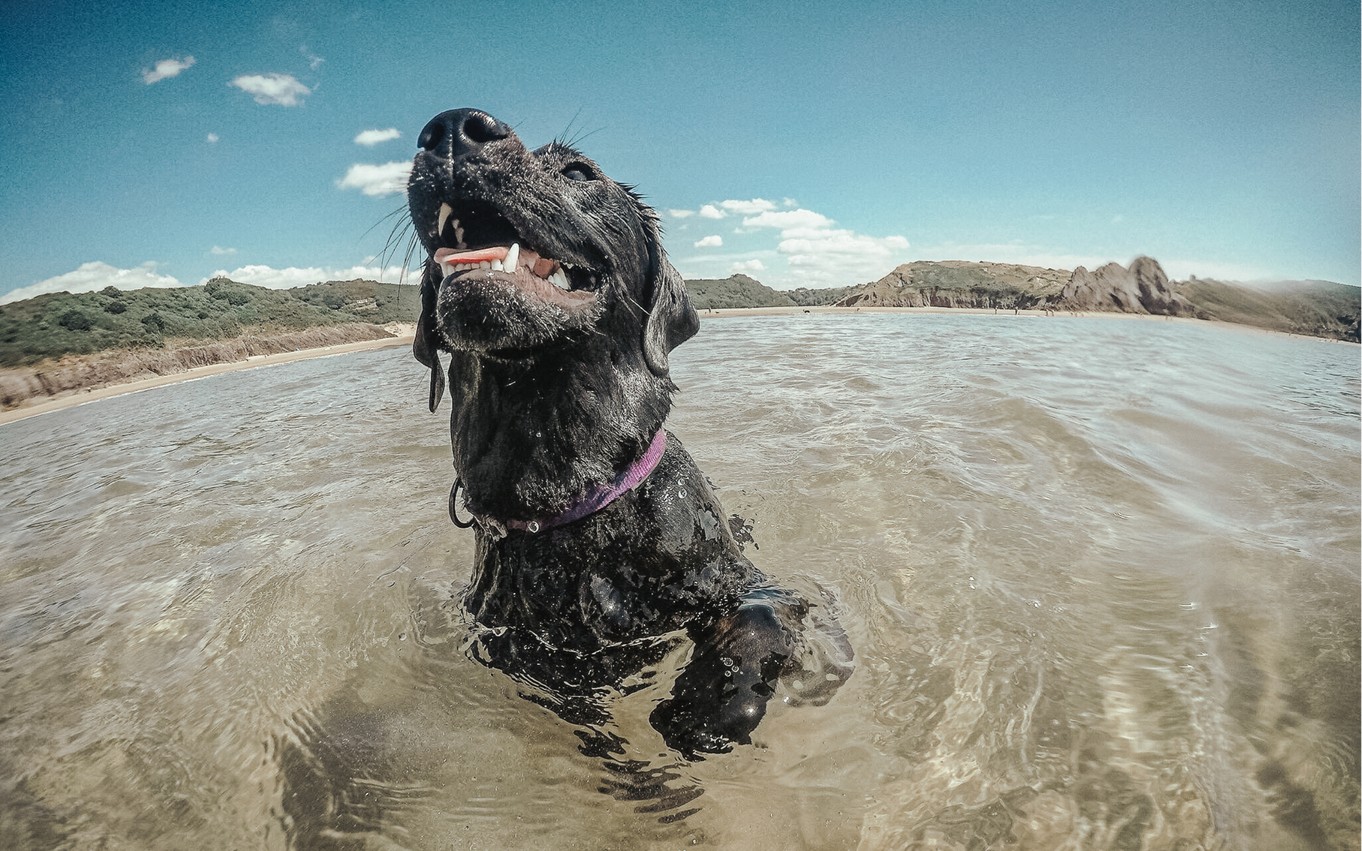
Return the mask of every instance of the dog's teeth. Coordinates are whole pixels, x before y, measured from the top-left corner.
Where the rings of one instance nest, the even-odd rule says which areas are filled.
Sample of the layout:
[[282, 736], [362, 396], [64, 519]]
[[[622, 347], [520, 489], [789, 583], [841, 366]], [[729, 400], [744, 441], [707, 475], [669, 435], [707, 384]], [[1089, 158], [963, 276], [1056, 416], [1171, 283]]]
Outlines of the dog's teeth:
[[508, 251], [503, 263], [503, 270], [509, 272], [515, 272], [518, 264], [519, 247], [518, 243], [513, 243]]
[[490, 261], [490, 269], [493, 271], [504, 271], [502, 262], [498, 260]]
[[[452, 212], [452, 208], [446, 203], [442, 203], [439, 210], [437, 228], [435, 232], [437, 236], [443, 232], [447, 221]], [[456, 219], [455, 225], [458, 224]]]
[[552, 274], [548, 280], [560, 289], [566, 290], [570, 290], [570, 284], [565, 272], [561, 268]]

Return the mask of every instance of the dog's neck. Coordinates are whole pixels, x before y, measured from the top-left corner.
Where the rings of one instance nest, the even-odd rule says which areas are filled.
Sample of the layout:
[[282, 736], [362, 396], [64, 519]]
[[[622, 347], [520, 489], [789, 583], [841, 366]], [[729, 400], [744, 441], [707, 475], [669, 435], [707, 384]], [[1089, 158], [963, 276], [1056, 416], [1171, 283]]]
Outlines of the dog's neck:
[[672, 385], [668, 379], [655, 376], [640, 362], [635, 366], [598, 344], [593, 352], [576, 351], [572, 357], [541, 357], [511, 361], [485, 358], [464, 352], [454, 352], [448, 376], [452, 400], [451, 433], [455, 469], [464, 486], [467, 508], [475, 514], [506, 521], [529, 521], [559, 515], [584, 497], [613, 482], [647, 453], [669, 410]]

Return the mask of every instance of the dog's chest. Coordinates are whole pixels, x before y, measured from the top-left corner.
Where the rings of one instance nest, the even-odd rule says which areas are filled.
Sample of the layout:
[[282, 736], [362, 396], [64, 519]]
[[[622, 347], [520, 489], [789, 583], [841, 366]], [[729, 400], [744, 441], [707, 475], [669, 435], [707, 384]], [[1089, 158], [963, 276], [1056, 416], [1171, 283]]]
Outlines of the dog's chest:
[[608, 509], [581, 522], [535, 534], [514, 532], [502, 539], [481, 538], [474, 580], [466, 601], [471, 613], [483, 626], [528, 629], [556, 646], [588, 650], [602, 645], [657, 635], [682, 627], [694, 617], [730, 602], [759, 576], [749, 561], [740, 554], [715, 501], [697, 472], [698, 483], [665, 475], [657, 477]]

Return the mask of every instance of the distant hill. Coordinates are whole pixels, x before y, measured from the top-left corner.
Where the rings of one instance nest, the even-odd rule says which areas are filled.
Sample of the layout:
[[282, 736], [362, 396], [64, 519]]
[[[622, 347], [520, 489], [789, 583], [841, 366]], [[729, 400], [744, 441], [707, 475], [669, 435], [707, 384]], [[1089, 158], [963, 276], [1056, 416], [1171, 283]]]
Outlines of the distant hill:
[[698, 279], [685, 282], [692, 305], [698, 310], [752, 307], [797, 306], [788, 294], [777, 291], [744, 274], [735, 274], [725, 279]]
[[1262, 284], [1242, 284], [1206, 279], [1193, 278], [1187, 281], [1174, 283], [1174, 290], [1192, 304], [1200, 317], [1255, 326], [1272, 330], [1359, 342], [1359, 315], [1362, 311], [1362, 291], [1357, 287], [1326, 281], [1281, 281]]

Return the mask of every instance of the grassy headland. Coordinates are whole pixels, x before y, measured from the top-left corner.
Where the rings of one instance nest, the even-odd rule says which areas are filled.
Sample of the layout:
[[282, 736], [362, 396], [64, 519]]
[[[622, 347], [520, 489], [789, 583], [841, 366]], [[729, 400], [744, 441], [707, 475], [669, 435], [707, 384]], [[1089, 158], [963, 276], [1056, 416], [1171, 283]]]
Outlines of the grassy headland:
[[[31, 400], [275, 353], [393, 337], [397, 326], [415, 323], [420, 308], [417, 287], [362, 280], [324, 282], [293, 289], [268, 289], [217, 278], [195, 287], [48, 294], [0, 306], [0, 408], [12, 408]], [[686, 281], [692, 302], [700, 310], [812, 306], [1071, 310], [1171, 314], [1245, 324], [1265, 329], [1358, 342], [1361, 301], [1359, 288], [1315, 280], [1253, 286], [1208, 280], [1168, 281], [1155, 261], [1142, 257], [1128, 269], [1112, 263], [1090, 273], [996, 263], [918, 261], [901, 265], [880, 280], [854, 286], [777, 291], [745, 275]]]

